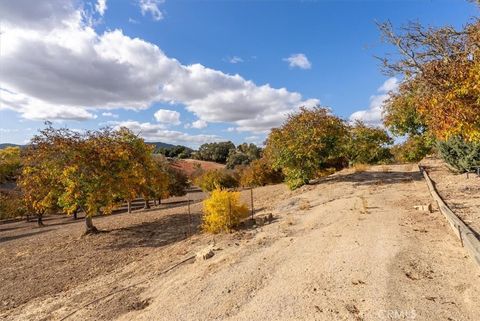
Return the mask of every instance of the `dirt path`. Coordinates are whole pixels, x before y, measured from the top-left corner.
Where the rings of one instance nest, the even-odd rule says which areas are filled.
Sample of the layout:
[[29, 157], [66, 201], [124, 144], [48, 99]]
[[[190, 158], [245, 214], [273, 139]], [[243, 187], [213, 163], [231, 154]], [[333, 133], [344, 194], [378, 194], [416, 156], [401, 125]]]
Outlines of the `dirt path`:
[[[425, 183], [414, 166], [374, 167], [370, 172], [356, 173], [344, 171], [319, 183], [292, 193], [279, 186], [256, 189], [257, 206], [264, 208], [262, 214], [273, 213], [275, 221], [270, 224], [228, 235], [215, 236], [199, 235], [157, 248], [152, 248], [148, 255], [84, 283], [51, 296], [41, 296], [2, 315], [5, 320], [59, 320], [91, 300], [127, 286], [131, 288], [103, 299], [73, 314], [68, 320], [350, 320], [477, 320], [480, 313], [480, 271], [468, 257], [449, 229], [438, 211], [432, 213], [416, 211], [412, 206], [431, 202]], [[161, 271], [209, 246], [216, 250], [212, 259], [190, 261], [166, 273]]]

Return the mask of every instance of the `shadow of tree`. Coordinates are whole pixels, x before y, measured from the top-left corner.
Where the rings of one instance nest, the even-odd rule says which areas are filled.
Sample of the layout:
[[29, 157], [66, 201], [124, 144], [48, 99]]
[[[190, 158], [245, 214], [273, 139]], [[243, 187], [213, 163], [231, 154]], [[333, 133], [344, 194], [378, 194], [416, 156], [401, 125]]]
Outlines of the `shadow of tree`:
[[397, 184], [415, 181], [419, 181], [423, 179], [422, 173], [418, 172], [410, 172], [396, 171], [380, 172], [367, 171], [363, 172], [358, 172], [345, 175], [334, 175], [319, 179], [312, 182], [313, 185], [325, 183], [345, 182], [349, 182], [354, 183], [355, 186], [366, 185]]
[[35, 236], [50, 231], [50, 229], [43, 227], [44, 228], [39, 228], [36, 230], [35, 231], [26, 233], [9, 236], [0, 236], [0, 243], [2, 243], [14, 240], [20, 239], [26, 237]]
[[143, 223], [127, 227], [109, 231], [109, 235], [115, 239], [106, 246], [111, 249], [120, 249], [140, 247], [160, 247], [185, 239], [189, 236], [199, 232], [201, 223], [201, 215], [198, 213], [192, 213], [189, 218], [189, 214], [174, 214], [165, 216], [153, 221]]

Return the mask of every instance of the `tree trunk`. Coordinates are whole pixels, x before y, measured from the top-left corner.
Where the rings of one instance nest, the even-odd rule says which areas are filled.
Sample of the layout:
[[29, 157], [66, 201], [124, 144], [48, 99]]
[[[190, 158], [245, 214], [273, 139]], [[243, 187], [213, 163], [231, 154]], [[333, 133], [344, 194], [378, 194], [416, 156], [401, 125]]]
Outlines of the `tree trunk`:
[[150, 206], [149, 199], [145, 199], [145, 202], [144, 209], [150, 209]]
[[153, 204], [156, 208], [157, 204], [157, 201], [154, 197], [153, 202]]
[[85, 220], [86, 226], [86, 230], [85, 234], [90, 234], [97, 233], [98, 231], [98, 229], [93, 225], [93, 221], [91, 216], [87, 214], [86, 213]]
[[38, 216], [37, 214], [37, 223], [39, 227], [43, 227], [45, 226], [43, 222], [43, 215], [39, 214]]
[[132, 212], [131, 201], [132, 200], [128, 200], [127, 203], [127, 212], [130, 213]]
[[30, 222], [30, 217], [28, 213], [26, 216], [26, 221], [29, 222]]
[[75, 210], [73, 214], [73, 219], [76, 220], [78, 219], [78, 210]]
[[158, 200], [158, 205], [161, 205], [161, 197], [159, 197]]

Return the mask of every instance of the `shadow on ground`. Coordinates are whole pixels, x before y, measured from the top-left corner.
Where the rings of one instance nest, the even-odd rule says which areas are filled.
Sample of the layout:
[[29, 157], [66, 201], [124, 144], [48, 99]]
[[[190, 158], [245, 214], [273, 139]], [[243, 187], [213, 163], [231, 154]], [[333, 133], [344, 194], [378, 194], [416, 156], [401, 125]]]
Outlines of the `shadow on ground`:
[[333, 183], [338, 182], [350, 182], [357, 186], [364, 185], [394, 184], [416, 181], [419, 181], [423, 179], [422, 173], [418, 172], [388, 171], [381, 172], [366, 171], [364, 172], [358, 172], [345, 175], [333, 175], [313, 181], [312, 184], [320, 184], [329, 182]]
[[201, 215], [197, 213], [189, 215], [185, 214], [174, 214], [162, 217], [154, 221], [147, 222], [127, 227], [109, 231], [109, 236], [114, 238], [110, 244], [105, 246], [114, 250], [139, 247], [161, 247], [184, 239], [198, 232], [201, 224]]

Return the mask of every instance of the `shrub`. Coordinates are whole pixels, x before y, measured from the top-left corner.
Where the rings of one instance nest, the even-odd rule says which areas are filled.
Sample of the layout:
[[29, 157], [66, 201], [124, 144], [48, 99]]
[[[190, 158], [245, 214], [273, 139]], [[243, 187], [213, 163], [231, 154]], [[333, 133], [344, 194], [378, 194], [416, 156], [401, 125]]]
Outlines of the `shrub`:
[[228, 171], [224, 170], [220, 170], [210, 170], [206, 171], [201, 175], [195, 179], [195, 184], [199, 187], [204, 191], [212, 191], [217, 188], [231, 188], [238, 187], [238, 182], [236, 178]]
[[423, 159], [427, 154], [431, 152], [432, 148], [432, 143], [430, 139], [425, 136], [411, 136], [402, 144], [391, 147], [391, 152], [394, 156], [395, 161], [402, 163], [409, 162], [417, 162]]
[[261, 157], [261, 159], [254, 161], [247, 167], [241, 170], [240, 175], [240, 186], [246, 186], [251, 187], [264, 186], [270, 184], [275, 184], [283, 182], [284, 177], [281, 171], [273, 169], [271, 165], [267, 159]]
[[240, 223], [242, 219], [248, 217], [248, 207], [244, 204], [240, 204], [239, 200], [240, 196], [240, 192], [232, 192], [217, 188], [212, 192], [210, 197], [204, 201], [203, 206], [204, 215], [203, 218], [203, 230], [212, 233], [218, 233], [224, 231], [229, 231]]
[[367, 171], [368, 167], [368, 165], [366, 164], [361, 163], [357, 163], [353, 165], [354, 172], [357, 173], [363, 172]]
[[383, 129], [378, 127], [370, 127], [359, 121], [357, 121], [354, 125], [350, 127], [349, 133], [350, 135], [348, 143], [346, 145], [346, 151], [350, 164], [362, 163], [365, 164], [374, 164], [387, 162], [392, 159], [392, 154], [387, 146], [392, 144], [393, 140], [389, 136], [387, 132]]
[[1, 191], [0, 194], [0, 219], [12, 218], [20, 216], [24, 216], [26, 213], [26, 208], [22, 198], [21, 194], [16, 191], [11, 191], [5, 192]]
[[439, 152], [444, 161], [458, 171], [461, 172], [471, 171], [474, 168], [472, 167], [480, 165], [480, 142], [469, 142], [465, 140], [458, 136], [454, 136], [446, 141], [438, 142], [438, 148]]
[[7, 147], [7, 148], [0, 150], [0, 183], [2, 183], [15, 180], [19, 174], [21, 169], [21, 155], [20, 148], [16, 147]]

